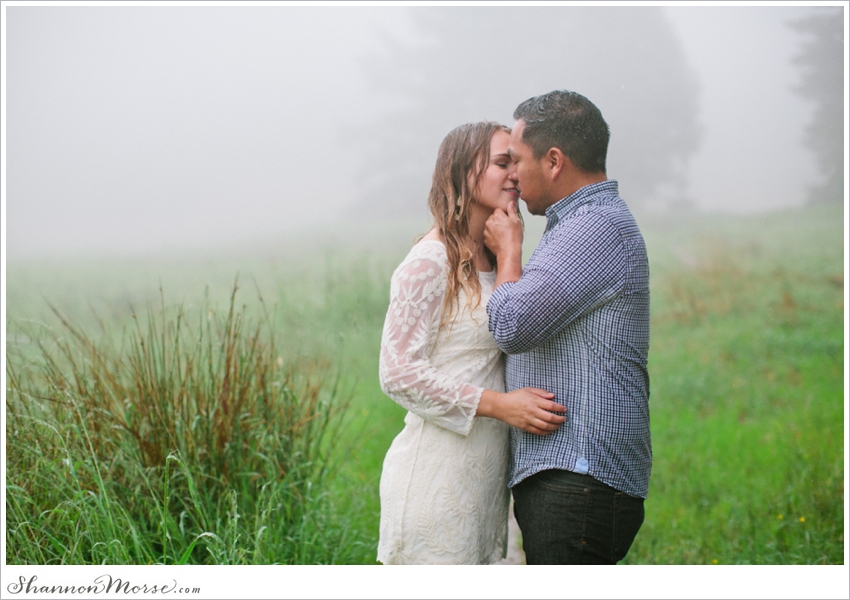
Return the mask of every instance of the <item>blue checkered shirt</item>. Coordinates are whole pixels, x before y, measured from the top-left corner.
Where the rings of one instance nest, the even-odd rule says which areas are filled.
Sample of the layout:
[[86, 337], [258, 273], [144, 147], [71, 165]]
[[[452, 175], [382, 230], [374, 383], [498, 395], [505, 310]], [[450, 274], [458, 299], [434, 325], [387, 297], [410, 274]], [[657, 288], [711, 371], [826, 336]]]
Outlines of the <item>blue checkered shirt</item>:
[[512, 459], [509, 486], [513, 486], [529, 476], [546, 469], [560, 469], [588, 475], [629, 495], [646, 498], [651, 468], [651, 446], [649, 422], [649, 381], [647, 362], [650, 328], [649, 268], [645, 244], [635, 220], [618, 193], [617, 181], [607, 180], [582, 188], [546, 209], [547, 226], [539, 244], [525, 266], [520, 281], [499, 285], [488, 302], [489, 327], [498, 345], [506, 352], [506, 390], [534, 387], [556, 393], [555, 401], [567, 407], [567, 420], [551, 435], [540, 436], [511, 428]]

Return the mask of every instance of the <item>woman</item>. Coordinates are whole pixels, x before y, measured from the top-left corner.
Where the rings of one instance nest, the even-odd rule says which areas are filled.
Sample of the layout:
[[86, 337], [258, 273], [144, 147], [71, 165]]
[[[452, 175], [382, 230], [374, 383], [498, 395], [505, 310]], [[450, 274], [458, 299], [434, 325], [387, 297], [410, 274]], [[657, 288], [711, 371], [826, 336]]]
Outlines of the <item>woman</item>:
[[404, 429], [395, 439], [385, 459], [381, 481], [381, 518], [378, 560], [386, 564], [488, 564], [505, 557], [509, 495], [507, 484], [509, 453], [508, 424], [542, 435], [551, 432], [566, 419], [551, 412], [566, 410], [551, 400], [553, 394], [531, 387], [504, 394], [504, 360], [489, 331], [486, 304], [495, 283], [494, 260], [483, 245], [485, 220], [497, 209], [506, 210], [520, 195], [510, 178], [509, 129], [494, 122], [466, 124], [450, 132], [440, 146], [428, 203], [436, 225], [412, 250], [392, 275], [390, 304], [383, 332], [380, 361], [380, 378], [383, 391], [408, 411]]

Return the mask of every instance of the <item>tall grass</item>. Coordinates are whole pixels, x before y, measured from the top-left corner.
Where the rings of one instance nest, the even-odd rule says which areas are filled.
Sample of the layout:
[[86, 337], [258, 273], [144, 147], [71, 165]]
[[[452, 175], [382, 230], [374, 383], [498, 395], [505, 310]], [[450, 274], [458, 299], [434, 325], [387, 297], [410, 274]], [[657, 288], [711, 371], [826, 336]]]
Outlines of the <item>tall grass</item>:
[[48, 336], [31, 331], [40, 352], [38, 365], [9, 354], [7, 415], [7, 547], [9, 562], [49, 564], [128, 563], [208, 563], [225, 564], [322, 563], [346, 561], [345, 524], [332, 519], [332, 501], [324, 487], [332, 469], [347, 400], [334, 383], [334, 374], [315, 361], [286, 363], [277, 351], [274, 323], [269, 313], [255, 322], [236, 305], [236, 287], [223, 314], [207, 303], [200, 312], [168, 307], [163, 300], [158, 311], [149, 306], [144, 318], [133, 314], [133, 328], [120, 335], [104, 335], [97, 341], [56, 312], [62, 328]]
[[649, 357], [654, 464], [646, 510], [647, 518], [625, 562], [676, 564], [841, 564], [844, 550], [844, 424], [843, 367], [844, 271], [841, 248], [840, 206], [727, 222], [716, 220], [650, 237], [653, 268], [652, 342]]
[[[355, 251], [345, 244], [333, 252], [306, 244], [289, 254], [180, 263], [89, 264], [85, 269], [9, 267], [7, 464], [7, 549], [10, 563], [374, 563], [379, 521], [378, 482], [385, 452], [403, 425], [404, 410], [382, 395], [377, 379], [379, 345], [391, 273], [409, 247], [409, 236], [393, 242], [375, 241], [372, 251]], [[839, 205], [749, 217], [706, 216], [667, 224], [641, 219], [651, 258], [652, 334], [649, 360], [654, 461], [645, 522], [625, 562], [635, 564], [841, 563], [843, 559], [844, 498], [843, 298], [842, 209]], [[237, 311], [230, 284], [235, 269], [252, 271], [262, 289], [274, 291], [275, 307], [253, 299]], [[154, 294], [161, 274], [170, 293], [187, 299], [182, 308], [165, 304]], [[68, 325], [40, 308], [42, 295], [59, 304]], [[140, 297], [158, 306], [139, 317], [125, 307]], [[526, 255], [539, 235], [528, 233]], [[213, 288], [204, 301], [204, 282]]]

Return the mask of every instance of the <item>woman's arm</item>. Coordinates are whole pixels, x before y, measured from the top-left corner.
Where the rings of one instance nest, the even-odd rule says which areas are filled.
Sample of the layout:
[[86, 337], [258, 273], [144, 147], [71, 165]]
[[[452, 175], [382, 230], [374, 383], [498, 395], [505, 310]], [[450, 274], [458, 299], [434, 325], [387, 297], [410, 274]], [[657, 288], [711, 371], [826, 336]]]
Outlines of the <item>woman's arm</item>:
[[452, 431], [464, 435], [469, 434], [475, 415], [494, 418], [533, 433], [544, 434], [555, 430], [566, 418], [547, 411], [562, 411], [566, 408], [550, 401], [553, 395], [541, 390], [527, 388], [508, 393], [501, 393], [456, 381], [434, 367], [426, 354], [427, 347], [438, 329], [447, 279], [443, 273], [444, 265], [431, 258], [421, 258], [402, 265], [393, 276], [390, 303], [383, 331], [380, 359], [380, 381], [383, 392], [410, 412]]
[[436, 258], [422, 258], [404, 263], [395, 271], [391, 285], [391, 298], [383, 332], [380, 357], [380, 384], [385, 394], [410, 412], [452, 431], [465, 436], [471, 428], [483, 388], [457, 381], [435, 368], [425, 353], [439, 326], [446, 284], [445, 265]]

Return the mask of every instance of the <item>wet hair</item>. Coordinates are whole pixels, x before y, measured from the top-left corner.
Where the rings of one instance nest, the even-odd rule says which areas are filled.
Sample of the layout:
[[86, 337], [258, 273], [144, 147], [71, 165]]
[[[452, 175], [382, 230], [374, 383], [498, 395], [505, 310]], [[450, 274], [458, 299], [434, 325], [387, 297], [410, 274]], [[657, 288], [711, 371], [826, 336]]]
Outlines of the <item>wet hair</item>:
[[585, 97], [575, 92], [564, 90], [556, 90], [527, 100], [519, 105], [513, 115], [516, 120], [522, 119], [525, 123], [521, 140], [529, 146], [535, 159], [540, 159], [552, 146], [560, 149], [578, 169], [586, 173], [604, 173], [606, 169], [606, 158], [610, 132], [607, 124], [598, 108]]
[[[510, 129], [498, 123], [487, 121], [462, 125], [449, 132], [440, 145], [427, 204], [433, 216], [435, 226], [446, 248], [449, 270], [441, 327], [447, 323], [454, 313], [459, 293], [462, 288], [467, 296], [467, 305], [472, 310], [480, 304], [481, 294], [480, 282], [473, 261], [475, 249], [469, 231], [468, 214], [480, 178], [489, 165], [491, 139], [495, 133], [501, 131], [510, 133]], [[491, 265], [495, 267], [495, 258], [488, 253]]]

